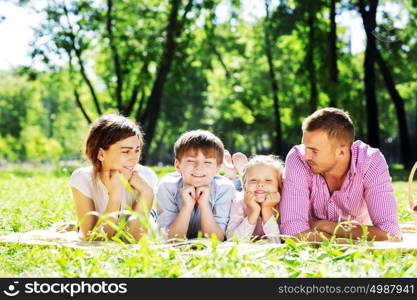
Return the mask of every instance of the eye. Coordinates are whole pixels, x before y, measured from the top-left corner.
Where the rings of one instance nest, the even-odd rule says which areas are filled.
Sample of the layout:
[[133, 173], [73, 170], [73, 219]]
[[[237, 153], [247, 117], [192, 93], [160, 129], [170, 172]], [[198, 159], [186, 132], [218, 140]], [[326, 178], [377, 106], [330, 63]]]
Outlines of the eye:
[[206, 162], [205, 163], [205, 164], [210, 165], [213, 163], [209, 161], [208, 161]]
[[273, 181], [271, 179], [267, 179], [267, 180], [265, 181], [269, 183]]
[[127, 154], [129, 153], [128, 149], [127, 151], [122, 151], [122, 153]]
[[250, 179], [249, 181], [253, 183], [257, 182], [256, 181], [256, 179]]

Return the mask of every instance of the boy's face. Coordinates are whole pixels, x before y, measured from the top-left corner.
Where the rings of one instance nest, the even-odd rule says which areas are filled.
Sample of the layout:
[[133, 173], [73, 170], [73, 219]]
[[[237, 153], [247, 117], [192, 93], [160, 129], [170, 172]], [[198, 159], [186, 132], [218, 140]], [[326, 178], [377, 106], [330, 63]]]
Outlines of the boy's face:
[[175, 167], [178, 172], [182, 175], [185, 187], [190, 185], [196, 187], [205, 186], [209, 185], [213, 178], [220, 170], [220, 165], [218, 165], [216, 158], [212, 157], [206, 157], [201, 150], [193, 151], [190, 150], [184, 154], [180, 160], [176, 159], [175, 162]]
[[278, 192], [278, 176], [277, 172], [273, 167], [263, 164], [259, 164], [249, 168], [246, 172], [244, 187], [244, 191], [254, 193], [256, 201], [260, 203], [264, 202], [268, 193], [274, 192]]

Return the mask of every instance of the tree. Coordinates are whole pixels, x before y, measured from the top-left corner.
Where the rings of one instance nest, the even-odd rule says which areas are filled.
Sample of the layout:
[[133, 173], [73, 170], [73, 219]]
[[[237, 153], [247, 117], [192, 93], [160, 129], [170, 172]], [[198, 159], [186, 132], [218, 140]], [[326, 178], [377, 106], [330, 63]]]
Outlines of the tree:
[[280, 112], [280, 105], [278, 93], [279, 92], [277, 79], [275, 74], [274, 59], [272, 49], [273, 45], [270, 36], [271, 27], [270, 22], [270, 14], [269, 10], [270, 2], [269, 0], [265, 0], [265, 14], [266, 12], [264, 30], [265, 48], [265, 54], [267, 58], [269, 74], [269, 78], [271, 86], [273, 98], [273, 105], [275, 137], [272, 144], [272, 152], [276, 154], [282, 154], [282, 130]]
[[[91, 101], [97, 116], [112, 108], [127, 116], [132, 116], [141, 123], [146, 135], [146, 144], [143, 155], [144, 160], [154, 135], [163, 97], [163, 90], [178, 49], [177, 40], [191, 23], [189, 14], [195, 6], [194, 1], [174, 0], [157, 4], [150, 0], [147, 7], [135, 1], [117, 1], [107, 0], [104, 4], [84, 1], [64, 1], [57, 3], [49, 3], [45, 9], [48, 18], [37, 30], [38, 41], [34, 42], [33, 56], [43, 58], [44, 63], [56, 64], [49, 59], [53, 54], [67, 59], [71, 75], [70, 79], [74, 86], [73, 94], [76, 102], [86, 120], [91, 123]], [[97, 87], [103, 82], [106, 87], [105, 91], [98, 91]], [[193, 18], [197, 18], [200, 7], [196, 7]], [[86, 106], [81, 98], [92, 99]], [[86, 87], [89, 95], [81, 92]], [[137, 24], [142, 23], [142, 27]]]
[[365, 85], [367, 116], [368, 140], [369, 144], [374, 147], [380, 147], [378, 108], [376, 97], [375, 78], [375, 71], [374, 67], [376, 56], [376, 43], [375, 36], [372, 34], [376, 27], [376, 15], [378, 4], [378, 0], [369, 0], [370, 4], [366, 7], [364, 0], [359, 0], [359, 10], [362, 17], [364, 28], [366, 33], [367, 41], [365, 53], [364, 67], [365, 71], [364, 81]]

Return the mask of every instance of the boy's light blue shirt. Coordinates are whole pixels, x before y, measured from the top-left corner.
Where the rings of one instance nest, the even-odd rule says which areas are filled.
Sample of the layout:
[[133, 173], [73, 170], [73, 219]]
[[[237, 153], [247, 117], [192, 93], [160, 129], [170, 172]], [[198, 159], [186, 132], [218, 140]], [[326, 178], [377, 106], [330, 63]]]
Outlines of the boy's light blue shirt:
[[[160, 182], [157, 192], [158, 215], [157, 219], [158, 227], [166, 232], [167, 232], [168, 228], [178, 215], [183, 206], [183, 202], [180, 197], [180, 189], [184, 187], [183, 180], [181, 174], [177, 172], [173, 172], [166, 175]], [[210, 183], [210, 203], [212, 208], [214, 219], [224, 233], [228, 225], [231, 204], [235, 196], [235, 189], [231, 180], [217, 174]], [[187, 234], [187, 238], [196, 238], [201, 229], [200, 216], [200, 209], [197, 204], [197, 208], [192, 211]]]

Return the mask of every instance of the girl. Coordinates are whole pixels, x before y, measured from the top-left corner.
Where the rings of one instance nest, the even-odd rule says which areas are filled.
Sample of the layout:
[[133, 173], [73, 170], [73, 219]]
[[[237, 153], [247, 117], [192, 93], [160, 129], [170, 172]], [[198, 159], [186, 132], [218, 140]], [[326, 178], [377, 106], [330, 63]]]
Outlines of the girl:
[[[132, 208], [134, 212], [128, 219], [125, 229], [137, 242], [146, 231], [140, 219], [148, 219], [152, 206], [157, 180], [156, 174], [150, 169], [138, 164], [143, 143], [143, 136], [139, 126], [123, 116], [112, 114], [100, 116], [91, 126], [85, 144], [85, 157], [91, 162], [91, 166], [75, 170], [71, 176], [70, 183], [73, 199], [75, 203], [77, 218], [80, 224], [80, 235], [81, 239], [87, 240], [95, 227], [106, 237], [111, 238], [115, 233], [114, 225], [120, 220], [120, 213], [128, 206]], [[109, 217], [103, 221], [97, 217], [102, 214]], [[151, 214], [156, 215], [152, 210]], [[150, 218], [151, 222], [156, 222]]]
[[281, 239], [277, 236], [280, 234], [277, 221], [278, 215], [277, 206], [280, 200], [280, 194], [282, 187], [283, 162], [273, 156], [257, 155], [249, 160], [242, 173], [243, 191], [238, 197], [231, 207], [230, 218], [227, 231], [228, 239], [235, 235], [239, 238], [263, 237], [267, 237], [270, 241], [279, 243]]

